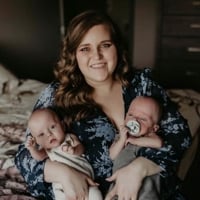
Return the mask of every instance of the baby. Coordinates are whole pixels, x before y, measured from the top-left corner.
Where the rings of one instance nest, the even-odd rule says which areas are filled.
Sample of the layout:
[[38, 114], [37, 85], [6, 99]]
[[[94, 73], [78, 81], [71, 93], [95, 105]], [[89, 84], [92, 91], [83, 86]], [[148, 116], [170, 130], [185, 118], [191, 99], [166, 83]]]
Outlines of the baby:
[[[30, 131], [32, 136], [28, 136], [26, 143], [26, 147], [30, 152], [33, 158], [37, 160], [42, 160], [48, 157], [52, 160], [64, 163], [84, 173], [93, 178], [94, 178], [93, 170], [91, 166], [88, 162], [83, 156], [84, 148], [75, 134], [69, 133], [65, 133], [64, 124], [59, 118], [57, 114], [51, 109], [47, 108], [38, 109], [33, 112], [29, 119], [28, 123], [28, 127]], [[89, 186], [89, 195], [88, 200], [102, 200], [103, 198], [100, 191], [97, 186]], [[62, 190], [62, 185], [58, 183], [54, 183], [53, 188], [56, 200], [66, 200], [63, 189]]]
[[[110, 148], [110, 156], [113, 161], [113, 172], [122, 167], [127, 165], [135, 159], [141, 147], [161, 148], [163, 142], [159, 135], [156, 133], [159, 128], [159, 123], [162, 113], [162, 109], [159, 103], [151, 97], [139, 96], [132, 100], [129, 108], [125, 118], [125, 124], [121, 127], [120, 132], [118, 136]], [[159, 191], [159, 175], [155, 175], [147, 178], [145, 180], [142, 188], [143, 192], [140, 192], [138, 200], [154, 199], [155, 200], [159, 199], [158, 194], [151, 191], [151, 184], [156, 185]]]

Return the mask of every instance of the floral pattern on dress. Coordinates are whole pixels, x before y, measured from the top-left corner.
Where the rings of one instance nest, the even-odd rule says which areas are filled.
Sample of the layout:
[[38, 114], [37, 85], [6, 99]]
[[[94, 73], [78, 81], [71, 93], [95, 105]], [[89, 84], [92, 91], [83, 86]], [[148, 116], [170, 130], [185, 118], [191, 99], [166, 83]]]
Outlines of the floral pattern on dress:
[[[151, 73], [151, 69], [146, 68], [140, 72], [136, 72], [131, 82], [131, 86], [127, 88], [123, 88], [123, 94], [125, 110], [126, 112], [132, 99], [139, 95], [152, 96], [158, 99], [163, 106], [164, 114], [160, 123], [161, 129], [159, 133], [165, 142], [161, 149], [146, 148], [144, 147], [140, 149], [137, 156], [142, 156], [153, 161], [163, 169], [160, 174], [163, 179], [165, 189], [162, 192], [164, 199], [168, 199], [169, 195], [176, 194], [172, 199], [183, 199], [177, 191], [177, 182], [173, 180], [176, 168], [184, 152], [191, 145], [191, 137], [188, 125], [186, 121], [177, 110], [176, 106], [169, 98], [162, 87], [152, 80]], [[94, 115], [78, 122], [73, 122], [73, 131], [79, 138], [85, 147], [85, 156], [92, 166], [95, 174], [95, 180], [100, 183], [100, 188], [104, 194], [109, 185], [104, 179], [112, 174], [112, 162], [109, 156], [109, 148], [114, 140], [117, 131], [111, 122], [103, 112], [97, 111]], [[15, 158], [16, 165], [29, 185], [30, 191], [34, 196], [42, 196], [46, 199], [54, 199], [50, 184], [45, 183], [43, 175], [44, 162], [37, 162], [31, 157], [29, 153], [23, 145], [21, 145]], [[35, 109], [43, 107], [54, 106], [54, 94], [58, 84], [53, 82], [42, 92], [34, 108]]]

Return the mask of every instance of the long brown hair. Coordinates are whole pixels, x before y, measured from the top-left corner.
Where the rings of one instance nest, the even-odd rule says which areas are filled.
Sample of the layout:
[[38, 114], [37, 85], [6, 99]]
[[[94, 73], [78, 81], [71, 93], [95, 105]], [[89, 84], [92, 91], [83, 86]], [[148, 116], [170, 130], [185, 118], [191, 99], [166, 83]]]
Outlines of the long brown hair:
[[66, 36], [63, 42], [63, 48], [62, 48], [60, 60], [55, 68], [54, 73], [57, 80], [60, 83], [55, 95], [55, 101], [58, 107], [63, 107], [69, 114], [68, 119], [70, 122], [74, 120], [79, 120], [90, 115], [94, 113], [96, 109], [101, 109], [100, 105], [99, 105], [92, 99], [93, 88], [89, 85], [85, 81], [84, 77], [79, 69], [76, 59], [76, 51], [83, 38], [90, 28], [96, 25], [102, 24], [106, 25], [109, 29], [111, 37], [113, 43], [116, 47], [118, 56], [118, 63], [115, 70], [113, 74], [113, 78], [117, 80], [121, 80], [123, 85], [127, 85], [128, 83], [127, 79], [130, 74], [131, 69], [128, 64], [127, 59], [126, 52], [121, 42], [120, 33], [119, 35], [118, 30], [113, 22], [109, 16], [94, 10], [90, 10], [82, 13], [73, 18], [69, 24], [67, 30]]

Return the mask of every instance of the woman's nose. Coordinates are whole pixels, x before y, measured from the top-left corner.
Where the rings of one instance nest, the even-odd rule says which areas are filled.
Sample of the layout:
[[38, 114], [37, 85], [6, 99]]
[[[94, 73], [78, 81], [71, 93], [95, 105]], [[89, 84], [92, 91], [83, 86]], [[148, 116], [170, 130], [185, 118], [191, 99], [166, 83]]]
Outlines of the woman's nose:
[[93, 50], [92, 55], [94, 58], [98, 59], [102, 57], [102, 53], [100, 49], [97, 48]]

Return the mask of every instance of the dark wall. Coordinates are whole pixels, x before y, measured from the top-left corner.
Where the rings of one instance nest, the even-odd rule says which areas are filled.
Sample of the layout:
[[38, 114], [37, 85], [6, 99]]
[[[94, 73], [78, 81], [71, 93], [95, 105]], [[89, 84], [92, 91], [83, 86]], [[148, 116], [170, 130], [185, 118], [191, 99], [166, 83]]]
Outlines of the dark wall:
[[[32, 78], [47, 82], [53, 79], [53, 68], [58, 60], [61, 44], [60, 23], [59, 0], [0, 0], [0, 63], [7, 67], [12, 71], [20, 78]], [[88, 0], [83, 1], [73, 0], [63, 0], [64, 4], [65, 24], [67, 25], [71, 18], [81, 11], [92, 8], [105, 10], [106, 6], [105, 1], [101, 0], [96, 1]]]
[[36, 78], [40, 80], [49, 81], [52, 77], [52, 69], [56, 62], [59, 54], [60, 39], [59, 18], [59, 6], [58, 1], [29, 0], [28, 0], [0, 0], [0, 62], [13, 71], [18, 77], [23, 78]]
[[107, 10], [107, 5], [106, 0], [73, 0], [63, 0], [64, 4], [65, 22], [66, 26], [67, 25], [71, 18], [75, 16], [76, 15], [81, 12], [89, 9], [93, 9], [105, 11]]

